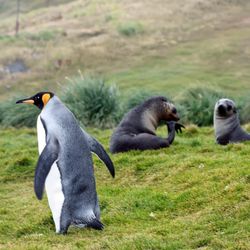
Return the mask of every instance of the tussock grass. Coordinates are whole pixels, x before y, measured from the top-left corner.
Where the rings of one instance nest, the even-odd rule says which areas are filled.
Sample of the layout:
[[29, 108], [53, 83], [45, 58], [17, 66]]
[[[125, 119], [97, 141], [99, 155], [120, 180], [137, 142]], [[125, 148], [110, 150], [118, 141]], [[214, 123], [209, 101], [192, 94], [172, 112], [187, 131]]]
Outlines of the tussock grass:
[[181, 111], [183, 116], [182, 119], [186, 122], [200, 126], [205, 126], [212, 125], [213, 123], [213, 115], [215, 103], [224, 96], [223, 94], [217, 91], [211, 89], [205, 88], [201, 88], [197, 87], [199, 88], [193, 88], [188, 90], [183, 93], [183, 96], [181, 100], [180, 98], [180, 105], [182, 106]]
[[250, 107], [249, 96], [249, 92], [248, 94], [241, 98], [237, 99], [236, 100], [236, 105], [239, 112], [240, 119], [243, 124], [249, 123], [250, 121]]
[[[249, 191], [250, 185], [249, 155], [250, 143], [244, 143], [225, 146], [215, 145], [212, 128], [200, 128], [192, 126], [178, 136], [170, 148], [160, 150], [139, 152], [133, 151], [112, 156], [116, 169], [116, 178], [112, 180], [103, 164], [94, 156], [96, 180], [101, 209], [101, 218], [106, 227], [101, 233], [93, 230], [70, 228], [68, 236], [59, 236], [55, 234], [52, 220], [46, 197], [40, 203], [35, 197], [33, 190], [33, 182], [34, 168], [37, 157], [36, 132], [32, 129], [0, 129], [0, 196], [2, 201], [0, 211], [0, 244], [2, 248], [15, 249], [53, 248], [60, 249], [193, 249], [201, 248], [212, 249], [239, 249], [246, 250], [250, 248], [248, 239], [250, 235], [249, 221], [250, 201]], [[107, 148], [111, 130], [86, 129], [93, 135]], [[162, 136], [166, 136], [167, 128], [163, 127], [157, 133]]]
[[[101, 78], [90, 77], [84, 78], [81, 76], [70, 80], [70, 85], [62, 89], [62, 101], [66, 104], [83, 126], [88, 126], [100, 128], [111, 128], [118, 124], [125, 113], [152, 96], [161, 95], [144, 90], [140, 91], [130, 91], [128, 94], [120, 95], [116, 85], [109, 85]], [[174, 102], [182, 121], [187, 124], [195, 124], [199, 126], [207, 126], [213, 124], [213, 114], [216, 101], [226, 96], [220, 92], [206, 88], [192, 88], [183, 92], [181, 98], [177, 98]], [[36, 117], [39, 112], [37, 108], [26, 105], [14, 105], [17, 98], [4, 102], [0, 102], [0, 124], [5, 127], [11, 126], [16, 127], [34, 127], [36, 124]], [[239, 111], [240, 119], [243, 124], [250, 121], [248, 98], [234, 99], [234, 100]]]
[[22, 105], [22, 107], [20, 107], [21, 104], [17, 105], [16, 102], [20, 98], [17, 97], [5, 102], [0, 102], [0, 122], [1, 126], [8, 127], [12, 126], [15, 127], [35, 127], [36, 125], [36, 120], [39, 113], [39, 111], [36, 107], [29, 105]]
[[103, 79], [89, 77], [85, 78], [80, 77], [71, 80], [71, 83], [68, 87], [64, 89], [64, 94], [62, 98], [76, 116], [80, 122], [86, 126], [91, 126], [104, 128], [111, 127], [117, 123], [117, 115], [120, 110], [120, 105], [119, 101], [118, 92], [115, 86], [108, 86]]
[[143, 25], [141, 23], [135, 22], [127, 22], [129, 23], [124, 23], [119, 25], [117, 29], [119, 33], [125, 36], [130, 37], [140, 34], [142, 34], [144, 31]]
[[123, 106], [124, 113], [129, 111], [129, 110], [142, 103], [149, 98], [153, 96], [155, 96], [157, 95], [153, 93], [145, 90], [140, 90], [135, 91], [131, 91], [126, 95]]

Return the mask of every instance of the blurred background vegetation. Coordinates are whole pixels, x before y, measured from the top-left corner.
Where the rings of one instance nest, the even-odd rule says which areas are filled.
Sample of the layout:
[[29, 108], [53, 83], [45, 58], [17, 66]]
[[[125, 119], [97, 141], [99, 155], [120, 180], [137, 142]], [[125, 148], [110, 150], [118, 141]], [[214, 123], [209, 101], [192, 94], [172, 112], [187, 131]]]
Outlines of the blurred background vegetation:
[[[158, 1], [140, 0], [136, 1], [96, 0], [91, 1], [85, 0], [40, 0], [34, 1], [26, 0], [12, 1], [0, 0], [0, 125], [5, 126], [35, 126], [36, 108], [15, 106], [15, 100], [20, 97], [30, 96], [39, 91], [49, 90], [55, 92], [68, 106], [84, 125], [96, 127], [114, 127], [125, 112], [148, 97], [158, 94], [167, 96], [175, 103], [182, 117], [182, 122], [204, 126], [211, 125], [213, 109], [216, 100], [226, 96], [235, 100], [240, 110], [241, 121], [245, 123], [250, 121], [249, 95], [250, 91], [249, 75], [250, 57], [250, 2], [245, 0], [194, 0]], [[16, 28], [17, 11], [19, 23], [18, 32]]]

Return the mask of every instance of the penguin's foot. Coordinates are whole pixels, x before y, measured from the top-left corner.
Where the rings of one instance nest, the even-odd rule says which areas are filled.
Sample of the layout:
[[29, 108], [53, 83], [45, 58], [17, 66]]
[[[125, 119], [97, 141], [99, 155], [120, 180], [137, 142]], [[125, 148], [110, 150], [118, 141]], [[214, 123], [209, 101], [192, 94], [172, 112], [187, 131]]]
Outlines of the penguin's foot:
[[87, 227], [88, 227], [98, 230], [102, 230], [104, 229], [104, 225], [97, 219], [95, 218], [91, 220], [92, 221], [87, 222]]
[[59, 231], [55, 233], [65, 235], [67, 234], [67, 229], [62, 229]]
[[74, 223], [76, 222], [72, 223], [72, 226], [78, 228], [83, 228], [87, 227], [87, 224], [85, 223]]
[[71, 225], [69, 224], [65, 225], [67, 226], [61, 226], [59, 230], [55, 232], [58, 234], [61, 234], [66, 235], [69, 227]]

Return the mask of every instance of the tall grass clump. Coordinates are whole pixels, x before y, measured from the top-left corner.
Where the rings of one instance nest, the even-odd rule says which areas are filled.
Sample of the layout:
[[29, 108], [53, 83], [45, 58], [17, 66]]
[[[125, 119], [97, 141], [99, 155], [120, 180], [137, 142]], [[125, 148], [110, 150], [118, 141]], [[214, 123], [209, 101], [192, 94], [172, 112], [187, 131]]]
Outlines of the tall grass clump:
[[199, 126], [208, 126], [213, 124], [213, 113], [215, 104], [217, 100], [224, 97], [222, 93], [219, 92], [211, 89], [203, 88], [193, 88], [184, 92], [182, 97], [179, 102], [182, 107], [181, 109], [183, 121], [186, 122], [195, 124]]
[[138, 91], [129, 92], [129, 93], [125, 98], [125, 100], [122, 106], [123, 106], [122, 111], [123, 109], [123, 115], [131, 109], [145, 101], [151, 97], [157, 95], [153, 93], [148, 91], [142, 90], [136, 90]]
[[6, 127], [11, 127], [9, 126], [18, 127], [32, 127], [36, 126], [36, 123], [37, 117], [39, 113], [40, 112], [38, 108], [32, 105], [22, 104], [17, 104], [15, 103], [17, 100], [23, 98], [21, 97], [19, 98], [14, 98], [10, 101], [2, 102], [0, 104], [0, 122], [1, 126]]
[[103, 79], [88, 77], [86, 78], [81, 77], [72, 79], [70, 84], [64, 91], [62, 99], [67, 104], [69, 108], [75, 115], [80, 122], [81, 123], [86, 126], [90, 126], [102, 128], [108, 128], [114, 126], [117, 122], [117, 116], [120, 107], [117, 88], [113, 85], [107, 85]]
[[250, 121], [250, 106], [249, 93], [248, 95], [244, 97], [234, 101], [236, 101], [236, 104], [238, 111], [239, 109], [239, 114], [241, 123], [246, 124], [244, 123], [249, 123]]
[[159, 93], [146, 90], [141, 90], [137, 89], [139, 90], [135, 90], [128, 92], [128, 93], [125, 97], [122, 103], [122, 109], [121, 113], [120, 118], [130, 110], [134, 108], [136, 106], [144, 102], [148, 99], [154, 96], [157, 96], [164, 95]]
[[142, 24], [137, 22], [129, 22], [121, 24], [117, 27], [118, 32], [122, 35], [129, 37], [135, 36], [135, 35], [143, 33], [144, 31]]

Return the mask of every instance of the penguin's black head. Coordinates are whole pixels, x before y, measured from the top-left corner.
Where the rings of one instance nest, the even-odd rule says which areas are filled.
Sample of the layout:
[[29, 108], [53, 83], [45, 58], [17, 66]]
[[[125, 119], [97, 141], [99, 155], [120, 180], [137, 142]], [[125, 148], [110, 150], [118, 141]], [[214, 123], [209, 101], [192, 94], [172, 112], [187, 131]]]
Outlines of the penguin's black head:
[[16, 104], [21, 103], [33, 104], [36, 105], [39, 109], [43, 109], [43, 108], [54, 95], [52, 92], [40, 92], [35, 95], [29, 98], [19, 100], [15, 103], [18, 103]]

